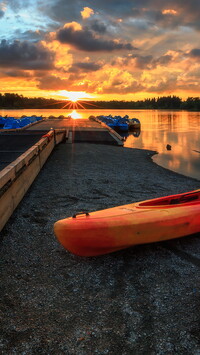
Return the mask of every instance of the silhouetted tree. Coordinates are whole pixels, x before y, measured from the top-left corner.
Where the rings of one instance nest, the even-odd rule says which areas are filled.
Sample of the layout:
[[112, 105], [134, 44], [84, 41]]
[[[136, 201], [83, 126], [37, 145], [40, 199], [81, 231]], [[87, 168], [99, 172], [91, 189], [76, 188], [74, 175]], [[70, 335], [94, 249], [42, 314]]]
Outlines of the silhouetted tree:
[[[88, 109], [140, 109], [178, 109], [193, 110], [200, 111], [200, 97], [189, 97], [184, 101], [177, 96], [165, 96], [161, 97], [134, 101], [120, 101], [116, 100], [108, 101], [84, 101], [84, 107]], [[31, 108], [34, 109], [60, 109], [64, 107], [69, 108], [66, 104], [71, 102], [68, 100], [62, 100], [58, 101], [54, 99], [48, 99], [39, 97], [37, 98], [30, 98], [20, 95], [13, 93], [6, 93], [4, 94], [0, 94], [0, 108], [21, 109]]]

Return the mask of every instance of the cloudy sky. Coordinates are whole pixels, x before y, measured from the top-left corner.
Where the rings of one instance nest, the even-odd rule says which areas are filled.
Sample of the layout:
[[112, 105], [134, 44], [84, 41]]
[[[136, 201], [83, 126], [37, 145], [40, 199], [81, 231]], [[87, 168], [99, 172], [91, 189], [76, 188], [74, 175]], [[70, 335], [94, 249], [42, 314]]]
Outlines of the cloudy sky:
[[178, 95], [184, 98], [200, 95], [200, 0], [53, 0], [2, 0], [0, 4], [0, 92], [16, 92], [25, 96], [66, 97], [79, 97], [110, 100], [116, 99], [125, 100], [133, 100], [168, 95]]

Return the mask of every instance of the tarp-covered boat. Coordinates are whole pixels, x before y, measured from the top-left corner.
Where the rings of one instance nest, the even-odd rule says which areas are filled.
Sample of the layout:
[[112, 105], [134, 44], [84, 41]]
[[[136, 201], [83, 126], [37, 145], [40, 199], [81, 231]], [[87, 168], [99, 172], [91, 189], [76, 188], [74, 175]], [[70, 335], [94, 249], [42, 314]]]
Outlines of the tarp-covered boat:
[[181, 237], [200, 232], [200, 189], [198, 190], [181, 194], [168, 196], [121, 206], [90, 213], [79, 213], [70, 218], [63, 219], [58, 221], [54, 224], [54, 232], [61, 244], [69, 251], [80, 256], [92, 256], [109, 253], [135, 245], [140, 244], [162, 241]]

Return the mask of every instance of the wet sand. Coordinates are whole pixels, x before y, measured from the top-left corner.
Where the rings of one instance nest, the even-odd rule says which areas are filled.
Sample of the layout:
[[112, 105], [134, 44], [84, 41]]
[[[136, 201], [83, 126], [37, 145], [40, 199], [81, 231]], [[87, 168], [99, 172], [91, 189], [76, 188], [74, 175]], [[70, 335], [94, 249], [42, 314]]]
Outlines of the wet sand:
[[73, 145], [61, 144], [57, 146], [27, 194], [1, 233], [1, 310], [2, 314], [0, 352], [4, 354], [59, 354], [80, 355], [107, 354], [111, 355], [150, 354], [200, 354], [200, 237], [196, 235], [166, 242], [138, 246], [108, 255], [90, 258], [77, 257], [64, 250], [53, 234], [53, 225], [56, 220], [70, 216], [75, 212], [86, 210], [92, 211], [109, 207], [200, 188], [200, 181], [185, 177], [158, 166], [150, 160], [153, 152], [112, 146], [78, 143]]

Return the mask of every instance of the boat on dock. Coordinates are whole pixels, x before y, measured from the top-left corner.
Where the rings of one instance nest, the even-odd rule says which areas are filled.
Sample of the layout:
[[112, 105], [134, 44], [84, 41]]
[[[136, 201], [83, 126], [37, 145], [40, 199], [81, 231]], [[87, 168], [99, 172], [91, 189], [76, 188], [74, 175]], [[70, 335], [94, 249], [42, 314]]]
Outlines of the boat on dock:
[[64, 248], [73, 253], [80, 256], [94, 256], [109, 253], [136, 245], [155, 242], [178, 238], [200, 232], [200, 189], [195, 191], [153, 199], [112, 208], [90, 213], [78, 213], [71, 217], [57, 221], [54, 225], [54, 232], [57, 238]]
[[128, 117], [128, 123], [130, 132], [131, 131], [133, 131], [137, 129], [138, 130], [140, 130], [141, 126], [141, 124], [139, 120], [140, 119], [135, 118], [129, 119]]
[[101, 115], [96, 117], [94, 116], [90, 116], [89, 119], [92, 120], [97, 120], [104, 123], [105, 124], [109, 127], [117, 131], [122, 132], [134, 131], [135, 129], [139, 129], [141, 128], [141, 124], [139, 120], [136, 118], [129, 119], [129, 117], [130, 116], [126, 115], [123, 117], [119, 116], [115, 116], [113, 117], [112, 115], [104, 116], [106, 115]]

